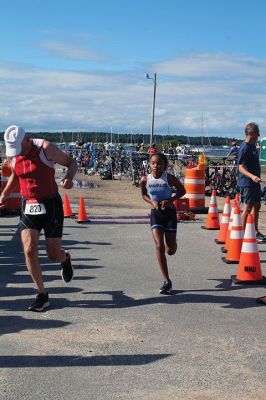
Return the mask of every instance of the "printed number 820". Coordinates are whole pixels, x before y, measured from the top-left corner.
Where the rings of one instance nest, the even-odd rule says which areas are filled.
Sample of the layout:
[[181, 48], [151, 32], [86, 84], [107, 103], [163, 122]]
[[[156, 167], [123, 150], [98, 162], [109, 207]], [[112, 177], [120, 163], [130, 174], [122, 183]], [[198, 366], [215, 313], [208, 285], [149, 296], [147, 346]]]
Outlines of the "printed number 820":
[[41, 207], [38, 203], [37, 205], [30, 205], [29, 212], [35, 214], [33, 213], [41, 212]]

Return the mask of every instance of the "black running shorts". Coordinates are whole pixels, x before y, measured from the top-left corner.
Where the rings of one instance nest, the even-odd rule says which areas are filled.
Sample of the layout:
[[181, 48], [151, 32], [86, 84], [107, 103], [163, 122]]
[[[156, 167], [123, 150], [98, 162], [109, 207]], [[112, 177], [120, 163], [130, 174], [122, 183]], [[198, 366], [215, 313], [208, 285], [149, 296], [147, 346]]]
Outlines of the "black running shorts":
[[22, 201], [22, 211], [20, 221], [20, 230], [29, 229], [37, 229], [40, 233], [43, 228], [46, 238], [58, 238], [62, 237], [64, 216], [61, 195], [56, 195], [58, 196], [48, 199], [42, 201], [45, 207], [47, 213], [39, 215], [29, 215], [24, 213], [26, 204], [25, 200]]
[[151, 211], [151, 215], [150, 219], [151, 229], [157, 228], [161, 228], [165, 231], [174, 232], [176, 232], [177, 228], [177, 224], [176, 209], [171, 207], [170, 207], [165, 210], [160, 210], [152, 209]]
[[253, 205], [261, 202], [261, 188], [260, 184], [255, 184], [251, 187], [240, 187], [241, 201], [244, 205], [245, 204]]

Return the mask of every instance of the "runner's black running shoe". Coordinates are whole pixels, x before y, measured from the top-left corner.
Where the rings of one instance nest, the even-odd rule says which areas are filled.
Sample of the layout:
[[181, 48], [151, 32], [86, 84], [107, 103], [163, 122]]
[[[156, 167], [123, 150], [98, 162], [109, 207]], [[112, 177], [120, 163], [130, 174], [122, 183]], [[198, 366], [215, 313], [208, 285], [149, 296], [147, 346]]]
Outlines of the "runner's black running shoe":
[[256, 299], [256, 302], [260, 304], [266, 305], [266, 296], [262, 296], [264, 297], [260, 297]]
[[48, 293], [38, 293], [34, 302], [28, 307], [28, 311], [32, 311], [39, 312], [44, 311], [44, 309], [48, 307], [50, 305]]
[[257, 232], [256, 235], [257, 244], [258, 243], [264, 243], [266, 242], [266, 238], [261, 232]]
[[160, 294], [170, 294], [172, 289], [172, 283], [170, 279], [166, 281], [165, 281], [163, 285], [160, 290]]
[[61, 274], [63, 281], [67, 283], [71, 281], [73, 277], [74, 273], [73, 268], [71, 262], [71, 257], [69, 253], [67, 251], [66, 253], [66, 260], [63, 262], [61, 264], [62, 267]]

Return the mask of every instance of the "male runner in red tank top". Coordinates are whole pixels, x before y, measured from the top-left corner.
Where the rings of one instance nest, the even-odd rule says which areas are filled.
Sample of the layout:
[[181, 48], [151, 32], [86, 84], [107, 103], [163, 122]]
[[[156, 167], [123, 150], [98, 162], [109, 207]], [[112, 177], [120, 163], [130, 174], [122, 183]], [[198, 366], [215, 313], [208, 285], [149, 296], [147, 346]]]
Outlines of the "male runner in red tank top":
[[44, 230], [48, 258], [54, 262], [60, 262], [62, 267], [61, 275], [64, 282], [70, 282], [73, 276], [73, 269], [70, 254], [61, 247], [64, 216], [62, 202], [55, 179], [54, 162], [67, 167], [67, 172], [60, 185], [66, 189], [71, 189], [73, 185], [73, 178], [77, 170], [77, 165], [74, 160], [51, 143], [42, 139], [33, 139], [26, 135], [23, 128], [13, 125], [6, 129], [4, 137], [6, 146], [6, 154], [11, 160], [12, 173], [0, 197], [0, 208], [4, 208], [6, 199], [19, 183], [22, 197], [22, 211], [20, 220], [21, 236], [27, 268], [37, 288], [38, 293], [34, 303], [27, 309], [31, 311], [42, 311], [49, 306], [49, 297], [44, 287], [41, 268], [38, 253], [38, 243], [41, 230]]

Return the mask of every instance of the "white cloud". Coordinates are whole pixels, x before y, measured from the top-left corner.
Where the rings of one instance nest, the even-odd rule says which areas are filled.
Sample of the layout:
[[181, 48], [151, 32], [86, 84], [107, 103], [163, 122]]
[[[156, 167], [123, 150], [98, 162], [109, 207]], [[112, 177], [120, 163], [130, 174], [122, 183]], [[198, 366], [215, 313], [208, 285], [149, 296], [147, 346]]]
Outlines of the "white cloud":
[[96, 52], [86, 48], [85, 46], [69, 44], [64, 42], [52, 41], [46, 41], [38, 43], [38, 47], [48, 50], [48, 52], [54, 56], [66, 59], [76, 60], [95, 61], [102, 61], [104, 57]]
[[[0, 66], [0, 112], [1, 130], [13, 123], [18, 123], [30, 130], [110, 130], [129, 131], [134, 130], [148, 133], [150, 129], [153, 88], [152, 81], [145, 80], [143, 71], [121, 73], [36, 70], [27, 65], [15, 65], [2, 62]], [[266, 93], [265, 89], [266, 61], [237, 56], [214, 54], [198, 54], [167, 62], [162, 62], [151, 67], [157, 74], [157, 91], [155, 115], [155, 133], [166, 133], [169, 125], [171, 133], [187, 132], [197, 135], [201, 134], [201, 116], [204, 115], [204, 130], [210, 135], [236, 136], [243, 137], [243, 132], [246, 121], [254, 120], [259, 122], [261, 130], [266, 129]]]
[[154, 68], [161, 74], [179, 78], [198, 78], [209, 79], [214, 77], [223, 79], [225, 77], [231, 78], [236, 76], [239, 77], [243, 76], [262, 77], [266, 75], [266, 61], [257, 59], [253, 57], [243, 56], [236, 56], [220, 53], [196, 53], [194, 54], [188, 54], [174, 60], [164, 61], [155, 65]]

